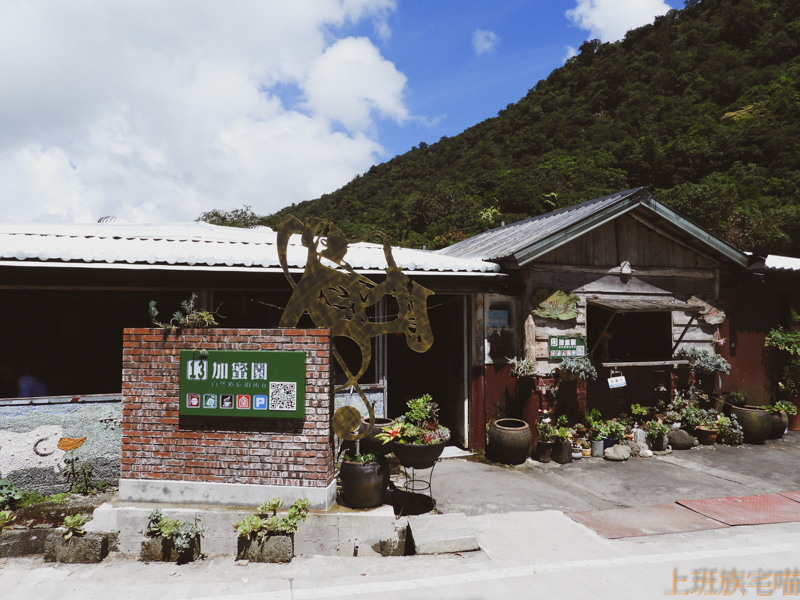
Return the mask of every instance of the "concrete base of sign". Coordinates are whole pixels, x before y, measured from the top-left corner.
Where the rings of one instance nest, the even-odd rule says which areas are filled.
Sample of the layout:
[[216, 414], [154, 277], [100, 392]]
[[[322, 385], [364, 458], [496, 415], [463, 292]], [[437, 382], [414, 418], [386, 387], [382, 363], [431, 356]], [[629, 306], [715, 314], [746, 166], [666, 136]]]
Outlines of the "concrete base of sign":
[[119, 486], [119, 500], [125, 502], [142, 502], [182, 504], [257, 506], [266, 500], [277, 497], [284, 501], [286, 507], [302, 497], [311, 501], [310, 509], [327, 510], [334, 504], [336, 497], [336, 481], [325, 487], [289, 486], [202, 482], [159, 480], [121, 479]]
[[[396, 519], [391, 506], [385, 505], [372, 510], [358, 511], [343, 509], [326, 512], [311, 512], [307, 521], [300, 523], [294, 541], [295, 555], [361, 556], [402, 555], [405, 549], [405, 533], [407, 522], [406, 518]], [[237, 555], [238, 540], [233, 525], [254, 512], [256, 506], [195, 506], [125, 502], [104, 503], [94, 511], [93, 518], [84, 528], [92, 532], [119, 532], [117, 550], [127, 554], [139, 554], [144, 537], [141, 532], [146, 526], [150, 512], [157, 508], [168, 518], [189, 521], [199, 518], [206, 528], [201, 544], [202, 552], [209, 555], [220, 554]]]

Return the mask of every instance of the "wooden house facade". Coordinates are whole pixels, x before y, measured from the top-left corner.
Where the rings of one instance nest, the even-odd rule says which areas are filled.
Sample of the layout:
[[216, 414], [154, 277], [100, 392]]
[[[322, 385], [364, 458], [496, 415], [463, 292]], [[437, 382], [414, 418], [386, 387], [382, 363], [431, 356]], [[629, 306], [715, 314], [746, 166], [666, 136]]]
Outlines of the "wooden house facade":
[[[689, 374], [688, 361], [677, 356], [680, 348], [686, 345], [716, 353], [725, 319], [725, 283], [748, 268], [749, 256], [659, 203], [648, 191], [640, 188], [600, 198], [483, 233], [444, 250], [449, 256], [497, 261], [517, 283], [515, 293], [507, 297], [476, 298], [476, 306], [483, 306], [485, 315], [477, 315], [474, 335], [487, 341], [484, 352], [477, 352], [473, 367], [475, 437], [493, 419], [502, 416], [520, 416], [533, 423], [540, 408], [555, 408], [576, 418], [588, 407], [598, 408], [606, 419], [628, 409], [635, 403], [651, 405], [685, 385]], [[565, 355], [588, 355], [599, 373], [597, 379], [563, 384], [555, 397], [519, 388], [508, 361], [511, 356], [535, 358], [538, 373], [552, 373]], [[576, 300], [574, 318], [561, 319], [533, 314], [538, 304], [557, 290]], [[625, 386], [610, 388], [609, 377], [625, 377]], [[499, 309], [511, 315], [507, 325], [495, 316]], [[709, 383], [719, 389], [722, 382], [718, 379]]]

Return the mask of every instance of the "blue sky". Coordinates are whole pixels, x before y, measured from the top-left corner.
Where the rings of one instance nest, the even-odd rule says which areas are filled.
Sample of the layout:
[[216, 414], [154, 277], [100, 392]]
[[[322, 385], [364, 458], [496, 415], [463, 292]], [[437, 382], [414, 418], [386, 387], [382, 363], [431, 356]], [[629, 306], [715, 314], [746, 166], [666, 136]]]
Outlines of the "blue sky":
[[236, 0], [82, 0], [76, 4], [54, 0], [0, 3], [0, 207], [5, 221], [93, 222], [102, 216], [115, 215], [136, 222], [188, 221], [213, 208], [228, 210], [248, 205], [261, 215], [336, 190], [356, 176], [423, 141], [430, 144], [496, 115], [560, 65], [586, 39], [614, 40], [684, 2], [672, 0]]

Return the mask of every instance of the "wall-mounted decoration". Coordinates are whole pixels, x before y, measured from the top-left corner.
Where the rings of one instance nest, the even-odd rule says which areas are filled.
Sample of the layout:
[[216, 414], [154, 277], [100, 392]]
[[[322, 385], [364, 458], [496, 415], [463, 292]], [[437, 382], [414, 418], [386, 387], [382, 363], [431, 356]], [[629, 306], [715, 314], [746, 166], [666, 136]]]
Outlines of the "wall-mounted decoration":
[[562, 291], [556, 291], [550, 294], [543, 300], [540, 298], [550, 291], [540, 290], [532, 299], [532, 303], [535, 307], [531, 312], [536, 316], [547, 319], [566, 320], [576, 319], [578, 316], [577, 304], [580, 299], [578, 295], [574, 294], [569, 294]]
[[190, 350], [180, 352], [180, 415], [264, 418], [303, 418], [305, 414], [305, 391], [306, 353], [299, 351], [209, 351], [207, 357]]

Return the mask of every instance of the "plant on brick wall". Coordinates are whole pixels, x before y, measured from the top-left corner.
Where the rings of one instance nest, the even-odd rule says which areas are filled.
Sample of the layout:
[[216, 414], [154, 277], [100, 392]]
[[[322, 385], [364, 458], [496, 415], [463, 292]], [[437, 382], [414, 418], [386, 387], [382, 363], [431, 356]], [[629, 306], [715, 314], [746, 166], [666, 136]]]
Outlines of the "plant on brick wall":
[[156, 300], [151, 300], [149, 304], [149, 312], [152, 323], [156, 326], [169, 331], [178, 330], [185, 328], [204, 328], [215, 327], [219, 325], [216, 318], [226, 318], [218, 314], [221, 304], [214, 311], [202, 310], [198, 308], [197, 301], [197, 293], [192, 293], [190, 299], [181, 302], [182, 311], [176, 311], [168, 323], [162, 323], [157, 320], [159, 313], [156, 307]]

